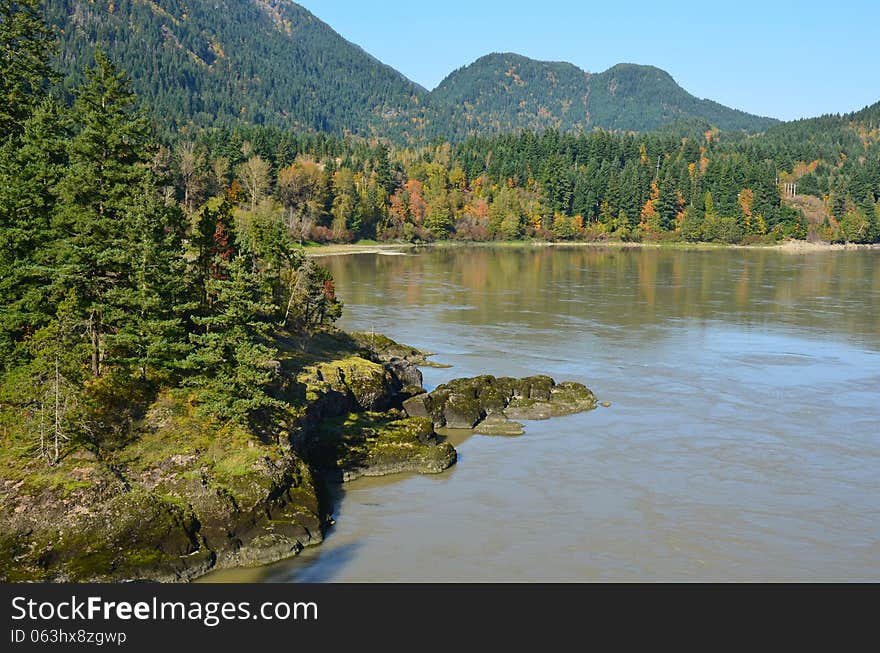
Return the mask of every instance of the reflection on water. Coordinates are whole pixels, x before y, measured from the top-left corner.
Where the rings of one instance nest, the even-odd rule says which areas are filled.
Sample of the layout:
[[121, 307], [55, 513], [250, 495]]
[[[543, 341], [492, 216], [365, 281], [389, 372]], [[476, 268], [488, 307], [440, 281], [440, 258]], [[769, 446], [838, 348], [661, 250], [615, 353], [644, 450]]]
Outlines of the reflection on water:
[[460, 375], [545, 373], [586, 383], [613, 407], [545, 422], [528, 422], [525, 436], [512, 439], [477, 436], [461, 439], [459, 465], [442, 475], [364, 479], [338, 489], [336, 524], [324, 544], [295, 559], [260, 569], [217, 575], [214, 579], [283, 581], [684, 580], [880, 580], [880, 305], [880, 252], [866, 251], [794, 255], [771, 251], [673, 251], [578, 248], [494, 249], [429, 250], [412, 256], [357, 255], [327, 259], [347, 308], [343, 327], [381, 331], [396, 339], [437, 352], [436, 359], [455, 367], [423, 370], [429, 387]]

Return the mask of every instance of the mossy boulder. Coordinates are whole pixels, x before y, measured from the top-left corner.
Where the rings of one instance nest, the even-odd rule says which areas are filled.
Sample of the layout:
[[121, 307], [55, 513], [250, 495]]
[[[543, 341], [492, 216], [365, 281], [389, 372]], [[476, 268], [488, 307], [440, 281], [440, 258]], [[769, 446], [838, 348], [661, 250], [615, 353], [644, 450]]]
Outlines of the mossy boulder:
[[450, 394], [446, 400], [443, 413], [446, 427], [456, 429], [468, 429], [472, 428], [484, 418], [486, 414], [477, 397], [472, 396], [465, 394]]
[[504, 412], [506, 416], [512, 419], [541, 420], [595, 409], [597, 404], [595, 394], [582, 384], [571, 382], [564, 382], [550, 386], [548, 395], [544, 395], [544, 386], [531, 386], [528, 397], [514, 397], [510, 402]]
[[518, 436], [524, 434], [524, 427], [521, 423], [511, 420], [500, 414], [493, 414], [488, 416], [475, 427], [474, 432], [483, 435], [506, 436]]
[[297, 376], [297, 381], [305, 387], [305, 399], [307, 403], [320, 406], [324, 410], [324, 414], [337, 414], [357, 410], [376, 411], [388, 408], [402, 385], [385, 366], [358, 356], [352, 356], [343, 359], [321, 363], [307, 367]]
[[407, 417], [397, 410], [384, 413], [355, 413], [325, 422], [313, 439], [308, 455], [312, 463], [338, 480], [347, 481], [363, 476], [376, 476], [409, 471], [424, 473], [438, 473], [453, 465], [457, 457], [455, 449], [435, 433], [431, 420], [421, 417]]
[[[490, 416], [499, 416], [514, 419], [541, 419], [593, 409], [596, 405], [596, 399], [592, 392], [582, 384], [571, 382], [556, 383], [550, 376], [538, 375], [524, 378], [498, 377], [484, 375], [476, 377], [457, 379], [437, 387], [434, 391], [411, 397], [402, 403], [407, 415], [432, 419], [435, 427], [467, 429], [478, 427]], [[505, 430], [503, 419], [493, 419], [491, 428]], [[482, 430], [490, 430], [489, 425]]]
[[348, 335], [364, 349], [372, 359], [387, 363], [396, 360], [402, 360], [417, 366], [444, 368], [450, 367], [428, 360], [434, 353], [399, 343], [384, 335], [371, 332], [350, 332]]

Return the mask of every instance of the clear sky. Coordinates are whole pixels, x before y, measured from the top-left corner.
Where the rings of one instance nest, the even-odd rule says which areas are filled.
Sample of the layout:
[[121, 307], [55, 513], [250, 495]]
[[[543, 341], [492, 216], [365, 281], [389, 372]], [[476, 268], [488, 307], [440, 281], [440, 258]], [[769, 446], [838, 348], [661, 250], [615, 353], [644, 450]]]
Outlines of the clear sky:
[[381, 0], [297, 0], [343, 36], [430, 90], [452, 71], [490, 52], [514, 52], [536, 59], [570, 62], [590, 72], [600, 72], [619, 62], [652, 64], [668, 71], [689, 93], [756, 114], [788, 119], [856, 110], [880, 100], [880, 0], [792, 1], [786, 0], [680, 1], [604, 0], [600, 2], [568, 0]]

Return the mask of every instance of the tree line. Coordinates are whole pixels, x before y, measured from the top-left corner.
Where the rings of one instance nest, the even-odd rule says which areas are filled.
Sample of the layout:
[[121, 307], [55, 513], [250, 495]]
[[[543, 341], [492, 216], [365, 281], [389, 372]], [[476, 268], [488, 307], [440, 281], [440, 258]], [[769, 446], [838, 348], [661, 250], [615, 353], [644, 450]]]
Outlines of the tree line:
[[[553, 130], [471, 138], [455, 146], [442, 138], [420, 147], [400, 147], [381, 141], [289, 132], [264, 126], [204, 130], [184, 135], [168, 146], [169, 167], [176, 172], [176, 197], [191, 208], [225, 187], [233, 188], [240, 205], [252, 213], [280, 216], [298, 241], [343, 242], [359, 239], [422, 241], [449, 239], [484, 241], [494, 239], [700, 241], [755, 243], [812, 235], [829, 241], [876, 242], [880, 237], [880, 131], [864, 113], [782, 125], [754, 138], [723, 133], [698, 122], [651, 135], [597, 131], [586, 134], [566, 134]], [[797, 181], [799, 194], [815, 196], [822, 212], [811, 225], [797, 203], [783, 195], [784, 184]], [[806, 152], [801, 146], [807, 132], [814, 147]]]

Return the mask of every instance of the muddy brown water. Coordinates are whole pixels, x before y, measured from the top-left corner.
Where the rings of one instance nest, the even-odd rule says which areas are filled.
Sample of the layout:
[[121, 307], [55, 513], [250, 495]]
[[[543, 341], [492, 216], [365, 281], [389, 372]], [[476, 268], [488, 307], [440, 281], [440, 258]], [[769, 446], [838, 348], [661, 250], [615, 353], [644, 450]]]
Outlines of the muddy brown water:
[[588, 384], [610, 408], [542, 422], [526, 422], [526, 434], [515, 439], [452, 433], [461, 458], [455, 467], [437, 476], [410, 475], [360, 480], [337, 489], [334, 526], [323, 544], [289, 560], [260, 568], [214, 573], [208, 580], [285, 582], [338, 581], [880, 581], [880, 251], [792, 254], [773, 251], [680, 251], [585, 248], [521, 249], [461, 248], [393, 256], [370, 254], [326, 258], [346, 306], [343, 328], [375, 331], [434, 352], [450, 369], [423, 369], [427, 388], [458, 376], [547, 374]]

